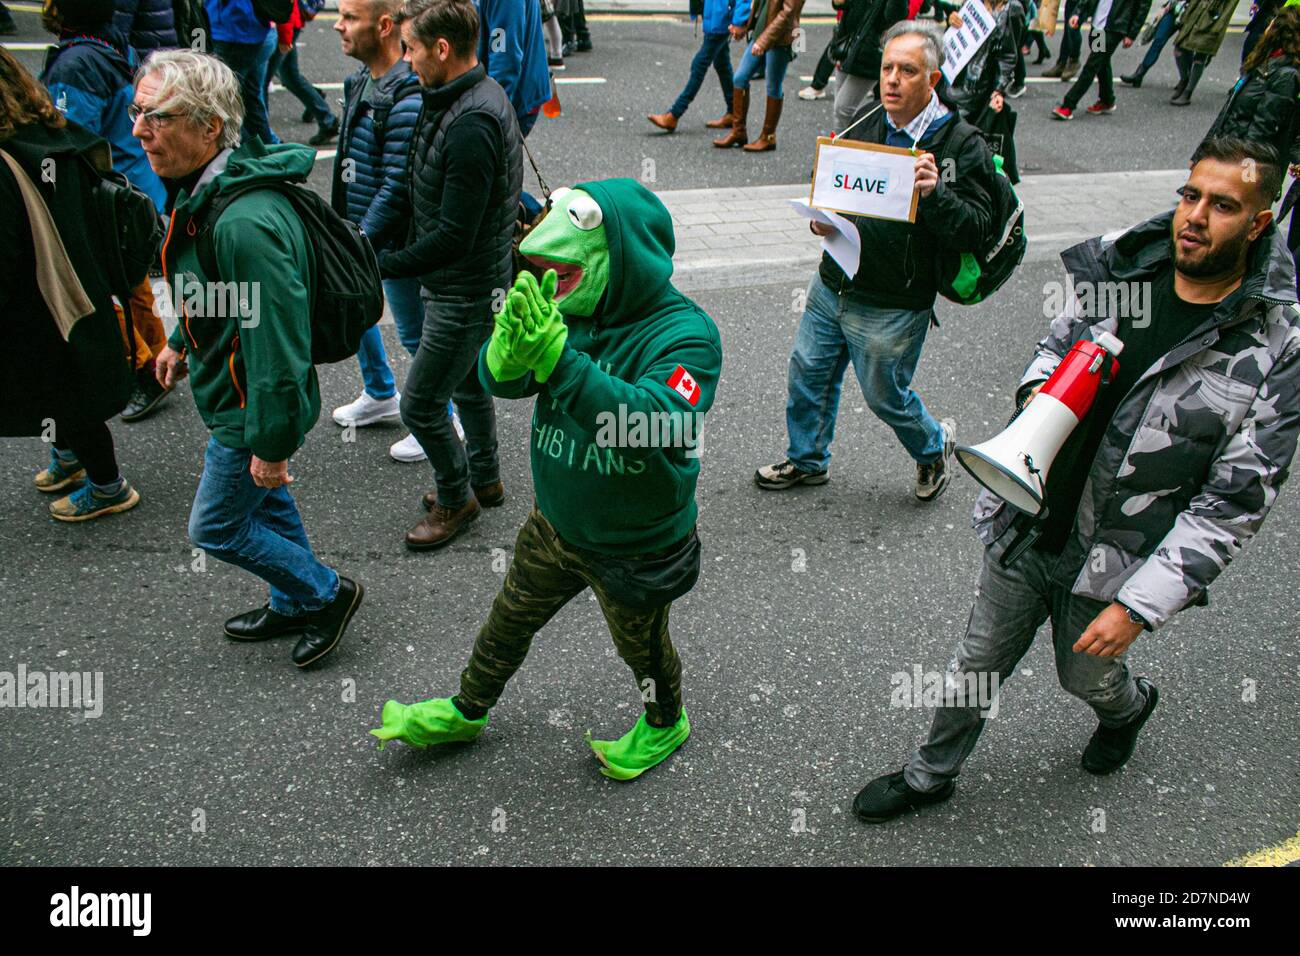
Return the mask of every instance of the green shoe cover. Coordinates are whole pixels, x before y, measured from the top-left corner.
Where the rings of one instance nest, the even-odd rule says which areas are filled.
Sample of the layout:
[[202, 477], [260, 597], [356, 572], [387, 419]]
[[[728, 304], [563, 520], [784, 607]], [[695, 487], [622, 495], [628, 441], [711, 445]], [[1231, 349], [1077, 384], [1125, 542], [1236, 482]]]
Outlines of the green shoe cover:
[[384, 742], [398, 738], [416, 749], [432, 745], [473, 740], [488, 723], [487, 716], [471, 721], [462, 715], [449, 698], [438, 698], [407, 705], [394, 700], [386, 701], [382, 711], [382, 727], [368, 732], [380, 739], [379, 750], [384, 749]]
[[643, 713], [631, 731], [617, 741], [593, 740], [589, 731], [585, 738], [602, 764], [601, 773], [615, 780], [631, 780], [664, 760], [686, 740], [691, 730], [684, 707], [678, 720], [672, 727], [656, 728], [648, 724]]

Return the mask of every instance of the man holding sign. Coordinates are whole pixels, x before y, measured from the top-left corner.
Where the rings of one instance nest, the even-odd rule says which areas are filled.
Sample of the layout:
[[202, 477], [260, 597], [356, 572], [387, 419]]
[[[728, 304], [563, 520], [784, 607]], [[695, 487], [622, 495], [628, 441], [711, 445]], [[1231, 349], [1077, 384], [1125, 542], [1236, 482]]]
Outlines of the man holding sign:
[[[941, 78], [942, 37], [936, 28], [906, 20], [885, 31], [879, 106], [863, 112], [837, 144], [850, 139], [876, 148], [861, 150], [864, 167], [900, 148], [914, 153], [910, 169], [915, 200], [901, 213], [879, 208], [874, 217], [814, 190], [813, 205], [853, 212], [845, 218], [860, 235], [861, 260], [851, 277], [829, 254], [812, 280], [788, 369], [787, 459], [756, 470], [755, 482], [761, 489], [785, 489], [799, 484], [820, 485], [828, 481], [829, 446], [833, 437], [843, 375], [851, 360], [868, 406], [890, 426], [916, 463], [915, 496], [933, 501], [947, 487], [956, 429], [952, 421], [938, 422], [910, 386], [927, 331], [935, 316], [937, 261], [941, 251], [970, 252], [980, 249], [992, 226], [992, 155], [977, 131], [961, 120], [952, 101], [945, 102], [935, 90]], [[817, 180], [828, 180], [837, 194], [845, 181], [864, 186], [880, 182], [878, 175], [844, 178], [835, 190], [835, 171], [820, 169]], [[830, 236], [836, 228], [816, 220], [810, 225], [815, 235]], [[897, 163], [888, 162], [891, 179], [898, 175]]]

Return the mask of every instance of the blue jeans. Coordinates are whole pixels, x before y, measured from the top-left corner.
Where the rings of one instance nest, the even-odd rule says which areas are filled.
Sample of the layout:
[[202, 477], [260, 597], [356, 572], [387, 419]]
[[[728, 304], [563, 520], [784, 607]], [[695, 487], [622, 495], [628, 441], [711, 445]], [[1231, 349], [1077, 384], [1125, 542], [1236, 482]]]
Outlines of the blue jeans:
[[[775, 99], [783, 99], [783, 82], [786, 70], [792, 58], [792, 50], [790, 46], [769, 48], [765, 53], [767, 92], [768, 97]], [[733, 78], [734, 87], [747, 89], [752, 76], [758, 69], [761, 59], [753, 54], [751, 46], [747, 47]]]
[[1176, 21], [1171, 7], [1160, 20], [1157, 24], [1151, 44], [1137, 72], [1143, 74], [1150, 70], [1156, 63], [1164, 47], [1176, 32]]
[[[424, 318], [424, 311], [420, 294], [420, 281], [417, 277], [404, 279], [384, 279], [383, 286], [386, 300], [394, 318], [399, 340], [410, 355], [414, 356], [420, 342]], [[364, 334], [357, 354], [366, 393], [376, 400], [391, 398], [396, 394], [395, 380], [388, 360], [379, 327], [375, 324]]]
[[246, 449], [232, 449], [211, 438], [206, 448], [203, 471], [189, 519], [189, 535], [192, 543], [213, 557], [242, 568], [270, 584], [270, 608], [281, 614], [298, 615], [324, 607], [336, 597], [339, 585], [337, 573], [319, 561], [313, 553], [295, 504], [286, 486], [270, 489], [255, 486], [249, 471], [251, 452]]
[[[972, 752], [989, 716], [997, 716], [991, 706], [984, 710], [977, 704], [990, 702], [987, 695], [1015, 673], [1018, 662], [1029, 649], [1041, 624], [1050, 619], [1058, 681], [1066, 691], [1090, 705], [1103, 725], [1114, 729], [1132, 721], [1146, 705], [1123, 655], [1104, 658], [1072, 650], [1074, 644], [1107, 603], [1074, 594], [1052, 579], [1061, 557], [1031, 547], [1008, 569], [999, 563], [1015, 532], [1009, 530], [984, 551], [983, 565], [965, 635], [957, 647], [947, 670], [958, 686], [974, 692], [982, 682], [986, 690], [982, 702], [960, 693], [936, 708], [927, 742], [912, 755], [903, 772], [908, 785], [923, 792], [936, 790], [958, 774], [962, 764]], [[986, 675], [974, 680], [964, 675]]]
[[802, 471], [822, 471], [828, 466], [844, 373], [851, 360], [863, 394], [873, 413], [891, 427], [909, 454], [919, 463], [932, 463], [941, 456], [944, 442], [942, 429], [910, 385], [934, 311], [873, 308], [832, 292], [815, 273], [808, 289], [806, 304], [789, 363], [787, 417], [789, 445], [787, 457]]
[[258, 136], [267, 144], [281, 142], [271, 130], [265, 97], [267, 64], [276, 47], [276, 32], [268, 28], [267, 39], [259, 45], [213, 40], [212, 52], [229, 66], [239, 80], [245, 115], [241, 132], [244, 138]]
[[298, 99], [305, 109], [310, 110], [319, 127], [325, 129], [331, 126], [335, 118], [328, 105], [312, 84], [303, 77], [299, 69], [298, 58], [297, 38], [301, 30], [294, 31], [294, 42], [289, 51], [283, 55], [279, 53], [278, 46], [274, 49], [267, 67], [267, 82], [279, 77], [284, 86], [288, 90]]
[[732, 107], [733, 77], [729, 48], [729, 33], [715, 34], [705, 33], [700, 47], [692, 60], [688, 82], [669, 110], [674, 117], [679, 118], [684, 114], [698, 93], [711, 66], [716, 70], [725, 104], [724, 112], [729, 113]]

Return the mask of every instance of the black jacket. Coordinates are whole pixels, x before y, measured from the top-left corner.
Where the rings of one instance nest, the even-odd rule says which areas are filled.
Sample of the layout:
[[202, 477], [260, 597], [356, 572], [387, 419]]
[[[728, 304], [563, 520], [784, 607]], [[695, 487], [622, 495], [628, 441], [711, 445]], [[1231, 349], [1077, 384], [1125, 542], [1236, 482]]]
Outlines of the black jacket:
[[968, 121], [982, 110], [994, 92], [1005, 92], [1013, 83], [1019, 48], [1014, 27], [1007, 16], [998, 16], [993, 32], [957, 77], [950, 91], [951, 98], [958, 103], [963, 115]]
[[1204, 139], [1227, 136], [1268, 143], [1277, 149], [1282, 162], [1287, 165], [1300, 162], [1300, 74], [1295, 63], [1284, 54], [1266, 61], [1236, 84]]
[[907, 18], [908, 0], [849, 0], [843, 5], [844, 13], [837, 35], [847, 38], [847, 45], [840, 66], [846, 74], [878, 80], [881, 67], [882, 53], [880, 42], [880, 35], [895, 23]]
[[[1124, 37], [1136, 39], [1146, 21], [1151, 5], [1151, 0], [1114, 0], [1104, 28], [1105, 32], [1116, 32]], [[1077, 13], [1080, 23], [1092, 19], [1097, 10], [1100, 0], [1081, 0]]]
[[0, 435], [39, 435], [49, 417], [59, 426], [83, 427], [105, 421], [124, 408], [133, 382], [127, 352], [109, 290], [104, 231], [85, 221], [96, 176], [78, 155], [93, 154], [102, 168], [109, 163], [108, 144], [71, 121], [63, 129], [51, 130], [36, 124], [20, 127], [0, 148], [14, 157], [41, 193], [80, 282], [97, 310], [74, 324], [67, 342], [63, 340], [37, 286], [32, 233], [19, 186], [7, 163], [0, 162], [0, 291], [0, 321], [7, 347], [0, 350]]
[[[836, 293], [848, 293], [869, 306], [917, 310], [932, 308], [936, 297], [940, 251], [973, 252], [981, 247], [991, 231], [994, 165], [985, 139], [956, 113], [955, 104], [945, 98], [945, 104], [955, 113], [936, 130], [931, 126], [917, 146], [934, 154], [942, 177], [934, 192], [919, 201], [915, 224], [852, 216], [861, 237], [861, 262], [851, 281], [827, 253], [822, 259], [819, 273], [824, 283]], [[847, 138], [884, 145], [888, 131], [885, 110], [878, 109], [850, 132]], [[952, 175], [945, 175], [945, 159], [953, 159]], [[962, 146], [955, 156], [950, 152], [959, 139]]]

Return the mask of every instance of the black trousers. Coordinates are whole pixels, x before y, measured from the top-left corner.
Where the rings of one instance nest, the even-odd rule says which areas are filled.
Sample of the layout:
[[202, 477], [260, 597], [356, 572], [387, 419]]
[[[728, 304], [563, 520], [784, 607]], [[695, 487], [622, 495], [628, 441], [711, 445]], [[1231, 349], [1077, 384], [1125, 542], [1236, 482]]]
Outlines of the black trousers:
[[1068, 109], [1074, 110], [1096, 79], [1099, 85], [1099, 100], [1108, 105], [1115, 103], [1115, 93], [1111, 63], [1114, 53], [1121, 45], [1124, 38], [1122, 32], [1107, 30], [1100, 36], [1091, 33], [1088, 43], [1088, 56], [1074, 84], [1064, 97], [1063, 104]]
[[113, 438], [106, 422], [66, 426], [56, 422], [55, 429], [58, 437], [53, 443], [56, 448], [65, 451], [71, 450], [85, 470], [90, 481], [95, 484], [104, 485], [116, 481], [120, 474], [116, 458]]

